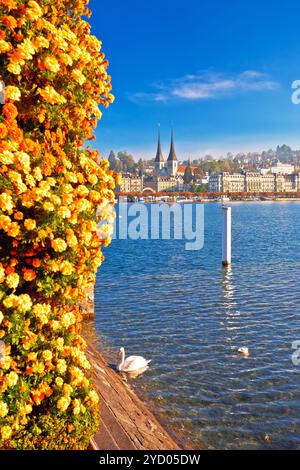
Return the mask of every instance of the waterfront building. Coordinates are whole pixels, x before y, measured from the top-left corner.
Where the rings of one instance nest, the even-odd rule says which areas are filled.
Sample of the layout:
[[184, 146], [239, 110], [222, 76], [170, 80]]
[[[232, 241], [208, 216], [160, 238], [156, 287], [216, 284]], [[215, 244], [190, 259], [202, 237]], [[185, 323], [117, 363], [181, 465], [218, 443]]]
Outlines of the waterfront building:
[[230, 193], [235, 193], [244, 192], [245, 190], [245, 176], [242, 174], [237, 173], [235, 174], [223, 173], [222, 178], [222, 188], [221, 192], [225, 193], [229, 192]]
[[215, 173], [211, 175], [209, 181], [209, 191], [213, 193], [218, 193], [222, 192], [222, 174], [219, 174]]
[[246, 173], [245, 178], [245, 188], [246, 192], [254, 193], [261, 192], [274, 192], [275, 190], [275, 175], [271, 174], [265, 174], [249, 172], [250, 173]]
[[173, 177], [157, 177], [156, 182], [156, 192], [169, 192], [167, 191], [175, 192], [180, 190], [179, 187], [177, 178]]
[[277, 162], [276, 165], [272, 166], [270, 169], [270, 170], [272, 174], [283, 174], [290, 175], [294, 173], [295, 171], [295, 165], [286, 163]]
[[277, 174], [276, 177], [276, 192], [287, 192], [285, 193], [294, 192], [300, 192], [300, 177], [299, 173], [295, 173], [290, 175]]
[[139, 176], [130, 174], [122, 174], [120, 183], [118, 189], [120, 192], [129, 193], [138, 193], [143, 191], [143, 178]]
[[179, 192], [188, 191], [190, 188], [190, 186], [185, 185], [182, 177], [180, 176], [173, 177], [163, 176], [154, 176], [152, 177], [148, 177], [144, 178], [143, 185], [143, 191], [164, 192]]
[[274, 174], [265, 173], [248, 172], [244, 174], [231, 174], [227, 173], [217, 174], [212, 174], [210, 177], [209, 188], [210, 192], [219, 193], [239, 193], [243, 192], [252, 193], [263, 193], [286, 192], [300, 192], [300, 173], [287, 174], [281, 173]]

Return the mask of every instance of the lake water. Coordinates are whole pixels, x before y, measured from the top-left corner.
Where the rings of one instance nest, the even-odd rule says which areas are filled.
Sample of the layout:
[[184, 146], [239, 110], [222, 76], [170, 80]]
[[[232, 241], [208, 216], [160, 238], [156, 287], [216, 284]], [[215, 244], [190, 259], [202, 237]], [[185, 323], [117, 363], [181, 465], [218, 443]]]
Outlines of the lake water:
[[[300, 203], [258, 203], [232, 203], [233, 235], [233, 263], [230, 272], [221, 267], [221, 205], [212, 203], [205, 205], [205, 246], [200, 252], [184, 251], [184, 241], [150, 241], [115, 240], [105, 252], [106, 260], [98, 274], [96, 290], [96, 328], [102, 349], [115, 362], [118, 348], [123, 345], [129, 354], [140, 354], [153, 360], [149, 370], [135, 382], [142, 395], [148, 399], [157, 412], [167, 417], [172, 426], [183, 431], [187, 443], [195, 448], [238, 449], [300, 449], [300, 367], [292, 364], [292, 342], [300, 338]], [[241, 346], [249, 347], [250, 358], [241, 357], [236, 351]]]

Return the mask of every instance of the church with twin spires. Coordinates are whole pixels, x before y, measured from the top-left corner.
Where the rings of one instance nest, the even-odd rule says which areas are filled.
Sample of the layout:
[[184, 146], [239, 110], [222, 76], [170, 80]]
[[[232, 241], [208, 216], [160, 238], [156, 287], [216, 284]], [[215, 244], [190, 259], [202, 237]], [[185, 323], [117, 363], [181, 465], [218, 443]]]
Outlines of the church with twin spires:
[[171, 135], [171, 139], [170, 150], [168, 158], [166, 162], [165, 161], [162, 153], [160, 135], [160, 127], [158, 133], [158, 138], [157, 151], [155, 159], [155, 172], [156, 176], [173, 177], [177, 177], [178, 167], [178, 161], [175, 150], [174, 141], [174, 133], [172, 128]]
[[154, 161], [154, 165], [152, 173], [144, 176], [130, 175], [122, 175], [122, 181], [119, 190], [125, 193], [139, 193], [146, 192], [144, 193], [177, 192], [181, 192], [189, 189], [184, 183], [183, 175], [179, 174], [178, 161], [175, 150], [174, 139], [174, 133], [172, 128], [171, 135], [171, 139], [169, 155], [166, 161], [163, 156], [161, 145], [160, 128], [158, 129], [158, 138], [156, 155]]
[[176, 192], [183, 191], [185, 188], [182, 176], [178, 175], [178, 161], [175, 150], [174, 139], [174, 133], [172, 128], [171, 135], [171, 139], [169, 155], [166, 161], [163, 156], [161, 145], [160, 128], [158, 129], [158, 138], [156, 155], [154, 161], [154, 166], [153, 175], [144, 178], [143, 185], [143, 190], [151, 189], [155, 192], [161, 192], [170, 191]]

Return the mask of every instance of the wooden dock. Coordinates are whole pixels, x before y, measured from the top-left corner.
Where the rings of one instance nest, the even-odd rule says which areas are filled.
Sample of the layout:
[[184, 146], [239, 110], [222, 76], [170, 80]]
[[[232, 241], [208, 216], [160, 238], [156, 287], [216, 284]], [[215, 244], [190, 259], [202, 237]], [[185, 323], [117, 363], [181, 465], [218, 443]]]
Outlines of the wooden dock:
[[93, 368], [93, 375], [97, 391], [101, 399], [101, 420], [99, 432], [95, 437], [93, 441], [93, 448], [100, 450], [179, 450], [178, 446], [154, 416], [137, 396], [127, 383], [123, 381], [121, 375], [108, 366], [95, 344], [91, 328], [85, 326], [83, 335], [88, 345], [86, 353], [89, 360]]

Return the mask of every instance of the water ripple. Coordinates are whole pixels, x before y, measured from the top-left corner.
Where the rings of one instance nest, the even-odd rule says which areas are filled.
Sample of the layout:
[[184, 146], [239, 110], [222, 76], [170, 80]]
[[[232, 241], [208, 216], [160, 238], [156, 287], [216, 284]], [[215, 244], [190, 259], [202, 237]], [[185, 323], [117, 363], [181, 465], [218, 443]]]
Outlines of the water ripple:
[[[116, 349], [123, 344], [130, 353], [142, 354], [153, 359], [150, 370], [136, 381], [139, 390], [153, 403], [157, 410], [170, 419], [174, 426], [184, 429], [186, 438], [202, 448], [255, 449], [300, 449], [299, 380], [300, 367], [293, 366], [291, 359], [291, 342], [300, 339], [300, 241], [299, 204], [257, 204], [233, 205], [233, 271], [225, 271], [220, 267], [221, 227], [220, 205], [212, 204], [205, 207], [205, 247], [199, 252], [186, 252], [181, 241], [115, 241], [106, 253], [107, 261], [99, 272], [96, 289], [96, 326], [102, 346], [111, 360], [116, 360]], [[250, 358], [239, 357], [236, 349], [242, 346], [250, 347]]]

